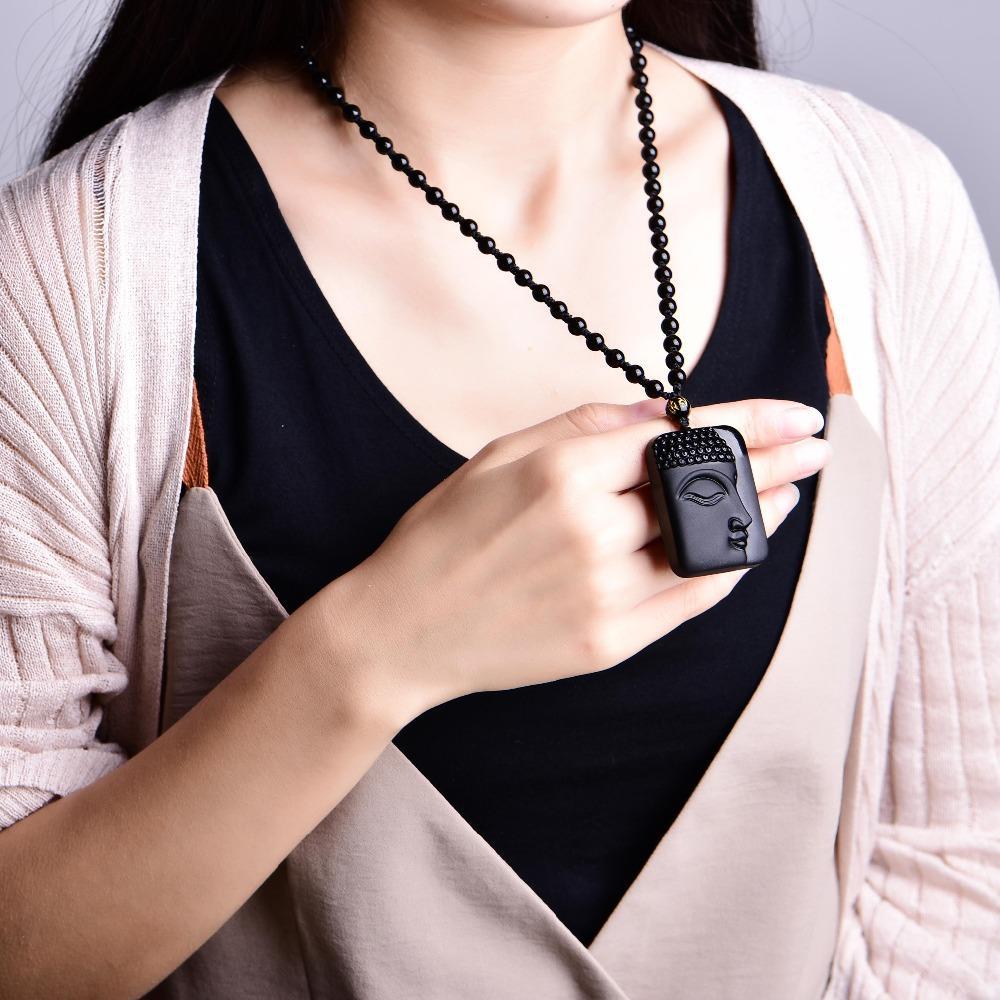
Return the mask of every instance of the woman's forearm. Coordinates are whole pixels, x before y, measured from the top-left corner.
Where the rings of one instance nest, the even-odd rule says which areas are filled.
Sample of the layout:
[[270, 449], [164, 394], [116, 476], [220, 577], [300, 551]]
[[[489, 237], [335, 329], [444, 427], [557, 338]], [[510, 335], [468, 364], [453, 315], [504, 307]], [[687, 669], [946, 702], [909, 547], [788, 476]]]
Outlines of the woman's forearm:
[[107, 776], [39, 809], [0, 834], [0, 994], [3, 998], [68, 997], [123, 998], [139, 996], [174, 970], [231, 916], [294, 848], [327, 815], [366, 772], [408, 717], [402, 703], [389, 705], [374, 692], [371, 667], [359, 664], [356, 653], [364, 644], [346, 633], [350, 620], [334, 582], [290, 617], [208, 695], [155, 741]]

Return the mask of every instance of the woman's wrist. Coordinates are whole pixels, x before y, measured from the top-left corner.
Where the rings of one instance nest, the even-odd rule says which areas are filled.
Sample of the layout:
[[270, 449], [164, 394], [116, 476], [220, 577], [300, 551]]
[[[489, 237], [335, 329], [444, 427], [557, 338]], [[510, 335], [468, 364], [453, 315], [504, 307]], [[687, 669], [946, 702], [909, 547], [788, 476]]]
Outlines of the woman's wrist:
[[370, 594], [370, 581], [362, 565], [330, 582], [281, 624], [287, 634], [292, 658], [299, 664], [315, 705], [322, 711], [329, 726], [360, 728], [382, 735], [387, 742], [411, 720], [437, 702], [415, 682], [414, 674], [401, 659], [398, 645], [386, 640], [389, 624], [374, 606]]

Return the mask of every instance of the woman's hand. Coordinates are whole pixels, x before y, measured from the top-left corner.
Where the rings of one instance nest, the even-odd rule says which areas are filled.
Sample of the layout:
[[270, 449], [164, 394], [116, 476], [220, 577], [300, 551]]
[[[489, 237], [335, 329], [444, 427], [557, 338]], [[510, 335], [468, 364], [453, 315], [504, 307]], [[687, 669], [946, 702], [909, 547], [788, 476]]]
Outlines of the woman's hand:
[[[333, 584], [348, 604], [338, 606], [336, 617], [348, 616], [356, 654], [384, 698], [411, 717], [434, 705], [471, 692], [512, 688], [608, 669], [726, 597], [749, 568], [686, 579], [674, 575], [667, 562], [644, 462], [644, 446], [654, 436], [676, 427], [663, 416], [661, 399], [633, 405], [587, 404], [491, 442], [409, 509], [375, 553]], [[748, 446], [766, 533], [770, 536], [796, 503], [799, 491], [791, 483], [821, 469], [831, 452], [827, 441], [810, 436], [822, 427], [822, 414], [792, 401], [757, 399], [696, 408], [691, 426], [730, 424], [741, 430]]]

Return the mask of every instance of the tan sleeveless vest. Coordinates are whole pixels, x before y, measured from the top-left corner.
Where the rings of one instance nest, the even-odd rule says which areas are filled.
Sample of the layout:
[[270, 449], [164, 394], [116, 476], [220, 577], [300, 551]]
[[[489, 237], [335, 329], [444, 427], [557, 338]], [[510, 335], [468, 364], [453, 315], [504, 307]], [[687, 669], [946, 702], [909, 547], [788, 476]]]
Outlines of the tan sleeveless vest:
[[[367, 1000], [723, 1000], [819, 1000], [827, 986], [840, 916], [839, 873], [846, 859], [836, 837], [849, 783], [854, 780], [855, 710], [876, 568], [880, 497], [886, 468], [883, 444], [852, 396], [835, 327], [829, 338], [827, 365], [831, 394], [826, 433], [835, 455], [819, 475], [812, 525], [799, 581], [779, 644], [762, 681], [697, 787], [591, 945], [586, 948], [391, 742], [350, 793], [299, 845], [219, 931], [148, 996], [189, 1000], [224, 998]], [[188, 710], [272, 632], [287, 614], [242, 547], [210, 485], [195, 386], [189, 447], [170, 563], [162, 731]]]

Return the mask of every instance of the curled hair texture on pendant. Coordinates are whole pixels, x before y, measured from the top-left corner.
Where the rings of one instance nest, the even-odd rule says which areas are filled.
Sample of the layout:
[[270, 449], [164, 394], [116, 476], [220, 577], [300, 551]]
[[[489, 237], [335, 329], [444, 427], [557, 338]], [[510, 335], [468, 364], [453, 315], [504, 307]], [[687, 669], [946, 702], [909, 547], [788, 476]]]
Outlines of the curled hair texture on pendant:
[[[35, 155], [36, 162], [56, 154], [122, 114], [135, 110], [165, 93], [213, 76], [231, 66], [284, 58], [301, 38], [329, 55], [333, 73], [344, 53], [345, 4], [340, 0], [119, 0], [65, 93]], [[635, 27], [640, 37], [681, 54], [762, 68], [754, 0], [630, 0], [621, 11], [624, 22]]]
[[731, 448], [713, 427], [696, 427], [663, 434], [654, 440], [653, 449], [658, 469], [663, 470], [710, 462], [724, 462], [735, 463], [735, 457]]

